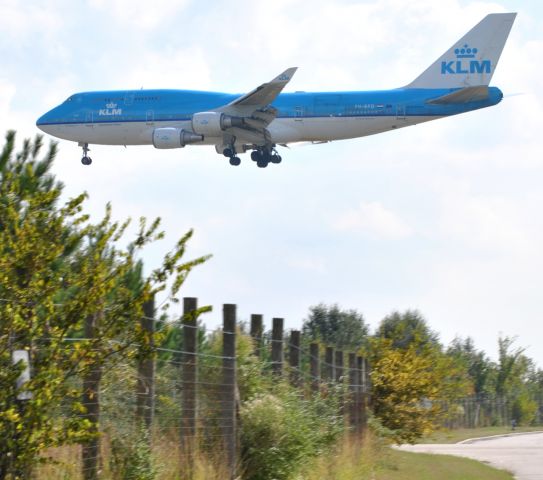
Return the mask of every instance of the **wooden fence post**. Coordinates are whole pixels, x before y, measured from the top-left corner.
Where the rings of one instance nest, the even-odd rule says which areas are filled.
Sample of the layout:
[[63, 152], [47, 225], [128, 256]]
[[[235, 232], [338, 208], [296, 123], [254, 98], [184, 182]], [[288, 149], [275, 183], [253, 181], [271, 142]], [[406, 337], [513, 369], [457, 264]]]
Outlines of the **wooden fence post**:
[[262, 346], [263, 326], [263, 315], [257, 314], [252, 314], [251, 317], [250, 330], [250, 334], [253, 340], [254, 346], [254, 354], [256, 357], [260, 357], [260, 351]]
[[182, 365], [182, 418], [181, 431], [182, 453], [185, 461], [182, 464], [184, 469], [183, 474], [184, 478], [191, 479], [193, 475], [196, 437], [197, 401], [197, 344], [198, 332], [197, 317], [195, 312], [197, 308], [197, 298], [187, 297], [183, 299], [183, 342]]
[[319, 357], [319, 347], [318, 343], [310, 343], [310, 365], [311, 385], [311, 389], [314, 394], [318, 393], [320, 387]]
[[326, 347], [325, 354], [325, 377], [327, 381], [331, 384], [334, 380], [335, 376], [334, 361], [334, 347]]
[[357, 407], [359, 416], [358, 421], [357, 429], [360, 434], [363, 433], [366, 427], [367, 418], [366, 413], [365, 388], [364, 371], [364, 358], [358, 355], [357, 359], [358, 389], [358, 405]]
[[149, 336], [149, 346], [152, 352], [150, 356], [138, 360], [137, 403], [136, 414], [140, 424], [146, 429], [149, 441], [151, 437], [151, 427], [154, 417], [155, 395], [155, 373], [156, 363], [154, 350], [154, 333], [155, 329], [154, 308], [154, 297], [143, 303], [143, 316], [140, 320], [140, 324], [142, 328]]
[[[100, 384], [102, 373], [102, 368], [100, 364], [93, 364], [90, 369], [83, 377], [83, 395], [82, 402], [85, 408], [85, 417], [91, 424], [88, 433], [97, 434], [82, 446], [82, 470], [84, 480], [97, 480], [100, 472], [100, 443], [98, 435], [100, 414]], [[98, 324], [102, 314], [96, 313], [86, 317], [84, 323], [84, 330], [85, 338], [92, 340], [96, 337]]]
[[369, 362], [367, 358], [364, 358], [363, 364], [364, 366], [364, 381], [365, 389], [364, 387], [366, 406], [370, 407], [371, 403], [371, 397], [372, 389], [370, 371], [371, 367]]
[[338, 349], [335, 353], [335, 360], [334, 364], [335, 370], [335, 381], [338, 385], [339, 384], [343, 382], [343, 365], [344, 355], [343, 351], [339, 350]]
[[283, 361], [283, 332], [284, 318], [273, 318], [272, 331], [272, 343], [271, 347], [272, 353], [272, 371], [274, 374], [279, 376], [282, 375]]
[[229, 478], [233, 480], [236, 475], [237, 456], [236, 455], [237, 448], [236, 425], [236, 389], [237, 385], [236, 370], [236, 304], [223, 304], [223, 393], [221, 401], [222, 407], [222, 425], [227, 465], [229, 473]]
[[340, 350], [336, 350], [335, 355], [334, 367], [335, 371], [335, 380], [336, 386], [339, 390], [339, 415], [345, 415], [344, 401], [343, 388], [344, 380], [343, 376], [344, 374], [343, 370], [344, 358], [344, 352]]
[[359, 420], [358, 399], [358, 377], [356, 355], [355, 353], [349, 353], [348, 356], [349, 378], [349, 390], [350, 394], [349, 403], [349, 416], [350, 424], [352, 431], [355, 431]]
[[289, 362], [291, 369], [290, 376], [290, 380], [291, 384], [295, 387], [300, 387], [301, 383], [300, 366], [301, 368], [300, 359], [300, 331], [296, 330], [292, 330], [291, 332], [289, 344]]

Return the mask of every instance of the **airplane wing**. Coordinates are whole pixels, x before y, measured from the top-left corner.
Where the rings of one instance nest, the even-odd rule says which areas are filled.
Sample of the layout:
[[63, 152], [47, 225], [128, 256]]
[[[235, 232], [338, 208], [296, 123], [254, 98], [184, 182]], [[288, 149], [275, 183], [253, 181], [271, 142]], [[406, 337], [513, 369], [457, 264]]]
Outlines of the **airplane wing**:
[[296, 71], [298, 67], [291, 67], [270, 81], [261, 85], [249, 93], [240, 97], [229, 104], [228, 106], [236, 106], [240, 107], [244, 106], [259, 107], [263, 107], [272, 103], [290, 80]]
[[263, 84], [247, 94], [241, 96], [230, 103], [215, 110], [234, 117], [240, 117], [244, 120], [242, 125], [228, 128], [225, 133], [235, 136], [238, 139], [244, 139], [249, 143], [262, 144], [266, 144], [270, 142], [270, 135], [266, 128], [275, 118], [278, 112], [275, 108], [270, 105], [281, 92], [290, 80], [296, 71], [298, 67], [292, 67], [286, 70], [269, 82]]

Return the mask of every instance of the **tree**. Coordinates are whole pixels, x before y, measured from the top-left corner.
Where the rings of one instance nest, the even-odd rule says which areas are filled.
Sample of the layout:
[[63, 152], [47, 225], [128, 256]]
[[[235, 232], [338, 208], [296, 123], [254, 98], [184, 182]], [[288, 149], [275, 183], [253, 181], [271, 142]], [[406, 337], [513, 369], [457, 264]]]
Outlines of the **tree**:
[[372, 404], [374, 414], [383, 426], [391, 430], [397, 442], [412, 442], [435, 429], [438, 423], [447, 414], [446, 403], [462, 397], [466, 393], [467, 385], [461, 371], [455, 365], [452, 359], [442, 354], [439, 349], [431, 345], [422, 346], [412, 343], [401, 349], [394, 346], [393, 340], [385, 338], [373, 338], [371, 346], [371, 356]]
[[378, 337], [391, 340], [391, 344], [394, 348], [405, 349], [414, 344], [421, 346], [430, 345], [439, 346], [438, 334], [431, 330], [421, 313], [416, 310], [407, 310], [402, 313], [398, 312], [394, 312], [385, 317], [381, 322], [377, 330], [376, 335]]
[[468, 336], [465, 340], [457, 336], [451, 343], [447, 350], [447, 354], [461, 362], [464, 366], [473, 386], [473, 393], [479, 400], [491, 392], [491, 379], [494, 365], [483, 351], [476, 350], [473, 340]]
[[[129, 222], [113, 222], [109, 205], [101, 222], [92, 225], [83, 211], [85, 193], [59, 206], [63, 186], [49, 173], [57, 150], [53, 143], [41, 160], [42, 139], [40, 135], [33, 141], [25, 141], [21, 152], [14, 156], [15, 134], [8, 132], [0, 161], [0, 478], [27, 478], [41, 451], [48, 447], [87, 440], [95, 434], [94, 425], [84, 416], [85, 410], [81, 402], [82, 389], [73, 379], [87, 375], [118, 355], [149, 354], [149, 337], [141, 328], [138, 320], [142, 314], [142, 305], [151, 296], [171, 286], [164, 294], [173, 301], [189, 272], [209, 257], [202, 257], [184, 263], [182, 259], [192, 232], [185, 234], [165, 257], [163, 263], [136, 287], [132, 275], [139, 270], [138, 254], [146, 245], [163, 237], [158, 218], [149, 225], [142, 218], [134, 240], [124, 247], [118, 246]], [[32, 368], [30, 381], [18, 386], [16, 381], [24, 366], [21, 362], [12, 365], [12, 355], [15, 350], [29, 351]], [[68, 343], [71, 334], [84, 331], [84, 322], [93, 318], [91, 338]], [[20, 400], [22, 392], [32, 397], [24, 401]]]
[[303, 324], [303, 335], [312, 340], [319, 340], [328, 345], [334, 346], [338, 349], [347, 349], [356, 350], [366, 343], [368, 336], [368, 327], [362, 314], [354, 310], [342, 310], [337, 304], [329, 306], [322, 304], [310, 307], [310, 312], [308, 317]]
[[535, 371], [534, 362], [524, 354], [525, 349], [521, 348], [512, 349], [516, 339], [508, 337], [500, 337], [498, 340], [498, 351], [499, 355], [497, 369], [495, 390], [497, 396], [507, 401], [510, 407], [510, 413], [512, 418], [516, 420], [519, 424], [530, 424], [536, 417], [538, 409], [538, 404], [530, 393], [529, 382]]
[[384, 426], [393, 431], [396, 440], [411, 442], [436, 428], [439, 421], [447, 415], [446, 405], [464, 396], [467, 392], [469, 387], [463, 366], [450, 356], [444, 355], [436, 333], [432, 331], [424, 317], [417, 310], [408, 310], [403, 313], [394, 312], [383, 319], [371, 343], [371, 376], [373, 389], [372, 394], [374, 414]]

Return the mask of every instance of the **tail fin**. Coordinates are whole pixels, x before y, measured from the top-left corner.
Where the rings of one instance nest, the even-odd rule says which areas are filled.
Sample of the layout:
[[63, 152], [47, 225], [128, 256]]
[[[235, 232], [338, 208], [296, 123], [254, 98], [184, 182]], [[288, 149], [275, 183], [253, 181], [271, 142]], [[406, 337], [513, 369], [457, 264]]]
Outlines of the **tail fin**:
[[435, 62], [410, 84], [406, 88], [459, 88], [473, 86], [489, 85], [491, 79], [516, 16], [516, 13], [506, 13], [502, 14], [489, 14], [448, 50]]

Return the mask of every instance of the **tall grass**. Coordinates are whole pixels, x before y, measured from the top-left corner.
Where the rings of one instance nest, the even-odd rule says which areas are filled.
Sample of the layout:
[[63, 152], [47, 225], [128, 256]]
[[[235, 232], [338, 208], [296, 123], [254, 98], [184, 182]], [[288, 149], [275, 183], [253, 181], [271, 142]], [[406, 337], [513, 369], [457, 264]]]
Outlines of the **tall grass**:
[[315, 459], [299, 476], [298, 480], [367, 480], [375, 478], [375, 474], [379, 469], [384, 468], [389, 464], [389, 449], [383, 441], [368, 433], [362, 439], [353, 435], [347, 436], [328, 452]]
[[[189, 470], [186, 456], [179, 445], [179, 440], [172, 435], [156, 435], [151, 451], [151, 459], [156, 473], [155, 480], [187, 480]], [[40, 480], [82, 480], [81, 445], [71, 445], [45, 451], [43, 456], [53, 461], [42, 465], [35, 470], [35, 479]], [[193, 457], [193, 475], [191, 480], [226, 480], [229, 476], [222, 452], [218, 449], [212, 453], [195, 450]], [[108, 437], [103, 435], [101, 445], [101, 480], [118, 480], [124, 478], [110, 469], [110, 461], [112, 457], [111, 445]], [[139, 480], [135, 476], [132, 480]]]

